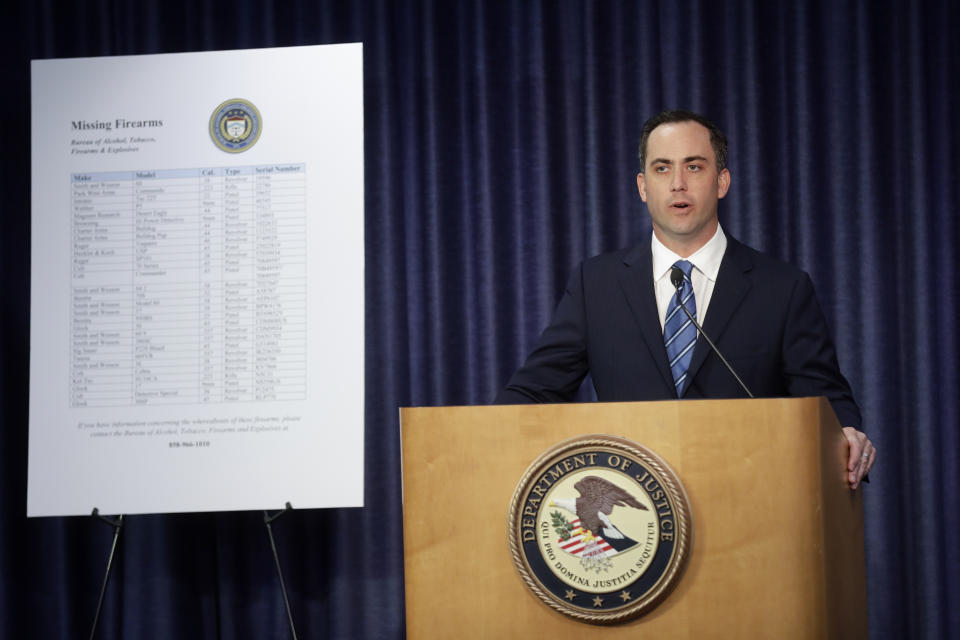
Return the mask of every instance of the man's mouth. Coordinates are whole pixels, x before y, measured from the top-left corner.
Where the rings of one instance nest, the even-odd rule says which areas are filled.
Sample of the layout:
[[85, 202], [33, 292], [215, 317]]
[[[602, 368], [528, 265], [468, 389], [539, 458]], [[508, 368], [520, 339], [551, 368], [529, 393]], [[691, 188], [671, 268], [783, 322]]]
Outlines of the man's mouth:
[[684, 209], [692, 205], [688, 204], [690, 203], [682, 202], [675, 202], [677, 203], [672, 203], [670, 206], [674, 208]]

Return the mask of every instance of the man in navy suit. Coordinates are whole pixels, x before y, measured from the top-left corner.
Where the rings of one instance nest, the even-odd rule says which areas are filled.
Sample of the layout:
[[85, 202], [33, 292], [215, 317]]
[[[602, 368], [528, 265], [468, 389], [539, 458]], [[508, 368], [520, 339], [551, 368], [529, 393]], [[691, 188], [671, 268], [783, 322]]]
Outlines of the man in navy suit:
[[679, 295], [671, 279], [674, 264], [690, 272], [684, 279], [684, 294], [704, 329], [756, 397], [825, 396], [830, 401], [849, 443], [848, 482], [854, 490], [875, 461], [876, 449], [861, 429], [861, 416], [848, 383], [839, 369], [835, 349], [808, 275], [794, 267], [764, 255], [725, 235], [718, 222], [718, 201], [726, 195], [732, 178], [726, 166], [726, 137], [713, 123], [689, 111], [664, 111], [645, 123], [640, 144], [641, 173], [637, 176], [638, 193], [649, 209], [654, 229], [650, 243], [585, 260], [573, 274], [553, 318], [527, 360], [497, 397], [497, 404], [570, 401], [589, 371], [600, 401], [746, 397], [741, 386], [694, 328], [685, 327], [690, 342], [674, 356], [683, 335], [676, 327], [682, 319], [674, 299]]

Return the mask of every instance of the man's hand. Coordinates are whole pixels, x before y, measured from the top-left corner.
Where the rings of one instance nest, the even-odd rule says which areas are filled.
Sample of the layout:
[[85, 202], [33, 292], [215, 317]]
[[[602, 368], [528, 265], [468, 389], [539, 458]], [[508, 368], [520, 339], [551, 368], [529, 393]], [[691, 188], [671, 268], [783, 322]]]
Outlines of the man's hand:
[[876, 459], [877, 451], [871, 442], [864, 433], [852, 427], [843, 427], [842, 430], [849, 443], [849, 451], [847, 467], [847, 478], [851, 490], [857, 489], [862, 479], [871, 469]]

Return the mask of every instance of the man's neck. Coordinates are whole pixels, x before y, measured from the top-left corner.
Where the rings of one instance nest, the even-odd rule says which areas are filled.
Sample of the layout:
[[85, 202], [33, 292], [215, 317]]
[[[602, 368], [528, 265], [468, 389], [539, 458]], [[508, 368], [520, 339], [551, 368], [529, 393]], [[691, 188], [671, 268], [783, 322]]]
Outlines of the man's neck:
[[721, 225], [718, 224], [712, 236], [698, 248], [682, 255], [662, 242], [658, 234], [654, 233], [651, 237], [655, 268], [658, 272], [665, 268], [667, 264], [672, 265], [677, 259], [692, 260], [697, 268], [714, 278], [727, 246], [727, 240]]
[[668, 249], [682, 258], [687, 258], [695, 253], [709, 242], [714, 236], [719, 226], [718, 220], [712, 226], [693, 237], [688, 238], [672, 236], [661, 232], [655, 225], [653, 228], [653, 232], [659, 242]]

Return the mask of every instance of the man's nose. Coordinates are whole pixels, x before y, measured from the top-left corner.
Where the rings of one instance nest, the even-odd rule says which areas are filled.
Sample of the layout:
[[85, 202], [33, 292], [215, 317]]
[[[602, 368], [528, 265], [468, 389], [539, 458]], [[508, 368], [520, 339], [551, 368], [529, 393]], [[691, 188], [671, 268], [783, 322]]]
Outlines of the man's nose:
[[685, 191], [686, 189], [685, 178], [682, 171], [676, 171], [672, 173], [671, 186], [671, 191]]

